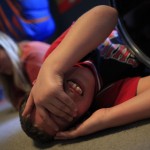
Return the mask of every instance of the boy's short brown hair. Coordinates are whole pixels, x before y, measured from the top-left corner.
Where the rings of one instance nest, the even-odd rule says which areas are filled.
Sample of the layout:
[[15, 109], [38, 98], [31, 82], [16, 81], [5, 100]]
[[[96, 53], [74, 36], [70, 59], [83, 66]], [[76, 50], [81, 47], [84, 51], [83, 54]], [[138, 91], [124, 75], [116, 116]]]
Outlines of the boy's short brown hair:
[[53, 136], [51, 136], [43, 131], [39, 130], [38, 128], [34, 126], [30, 119], [30, 117], [25, 118], [25, 117], [22, 116], [22, 114], [24, 110], [27, 100], [28, 96], [28, 93], [23, 99], [19, 109], [19, 115], [21, 126], [24, 132], [31, 138], [36, 142], [44, 144], [42, 143], [51, 143], [49, 142], [53, 141]]

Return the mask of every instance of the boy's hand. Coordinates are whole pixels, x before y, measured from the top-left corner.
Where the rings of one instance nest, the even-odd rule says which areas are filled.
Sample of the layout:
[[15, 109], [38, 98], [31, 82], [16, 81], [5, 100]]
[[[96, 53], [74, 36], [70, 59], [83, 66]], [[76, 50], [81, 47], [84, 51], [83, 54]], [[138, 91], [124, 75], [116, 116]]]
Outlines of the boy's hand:
[[106, 118], [107, 113], [107, 109], [100, 109], [95, 112], [86, 120], [78, 126], [76, 128], [69, 130], [71, 131], [58, 132], [55, 137], [55, 139], [71, 139], [76, 138], [78, 137], [87, 135], [103, 129], [107, 128], [106, 122], [107, 118], [106, 120], [107, 116]]
[[42, 67], [40, 71], [37, 79], [30, 93], [30, 95], [27, 101], [27, 103], [24, 111], [22, 115], [25, 116], [27, 116], [31, 111], [34, 104], [36, 108], [42, 117], [44, 123], [45, 119], [47, 122], [49, 118], [49, 112], [53, 114], [66, 120], [67, 121], [71, 121], [73, 118], [73, 116], [76, 116], [76, 111], [74, 101], [64, 92], [63, 85], [63, 76], [62, 76], [51, 71], [51, 69], [50, 69], [45, 66], [46, 67]]

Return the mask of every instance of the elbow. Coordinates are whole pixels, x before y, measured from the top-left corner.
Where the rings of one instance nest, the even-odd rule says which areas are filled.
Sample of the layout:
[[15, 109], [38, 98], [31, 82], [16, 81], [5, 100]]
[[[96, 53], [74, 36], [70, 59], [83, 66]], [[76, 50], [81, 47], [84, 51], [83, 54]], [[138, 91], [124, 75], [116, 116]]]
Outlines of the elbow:
[[96, 15], [100, 17], [98, 18], [102, 17], [103, 14], [103, 17], [107, 18], [107, 20], [108, 20], [112, 23], [110, 24], [116, 25], [118, 20], [118, 13], [117, 9], [116, 9], [113, 7], [106, 5], [97, 5], [99, 6], [95, 6], [92, 10], [95, 16]]
[[95, 6], [93, 9], [92, 7], [93, 11], [94, 11], [99, 14], [100, 13], [102, 13], [102, 11], [107, 14], [111, 15], [112, 17], [117, 19], [118, 17], [118, 12], [116, 8], [106, 5], [97, 5], [99, 6]]

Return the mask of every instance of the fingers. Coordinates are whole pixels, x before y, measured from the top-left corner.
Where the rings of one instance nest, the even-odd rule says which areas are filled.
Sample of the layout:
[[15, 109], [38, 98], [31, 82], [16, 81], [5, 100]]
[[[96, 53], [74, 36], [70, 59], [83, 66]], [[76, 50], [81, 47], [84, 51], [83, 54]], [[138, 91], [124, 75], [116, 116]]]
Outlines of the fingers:
[[43, 108], [37, 107], [39, 108], [37, 108], [40, 115], [42, 119], [42, 123], [47, 124], [50, 128], [55, 130], [56, 131], [60, 130], [59, 129], [58, 125], [51, 119], [49, 114], [48, 111], [47, 111]]
[[63, 102], [61, 103], [64, 103], [71, 111], [72, 113], [72, 111], [76, 112], [77, 110], [77, 108], [74, 101], [64, 92], [62, 93], [61, 93], [60, 97], [57, 98], [61, 101]]
[[[47, 99], [47, 105], [45, 105], [45, 108], [50, 112], [56, 116], [64, 119], [68, 121], [72, 121], [73, 117], [76, 117], [77, 115], [77, 110], [76, 106], [74, 102], [67, 94], [63, 92], [64, 93], [59, 93], [59, 96], [57, 93], [56, 97], [49, 99]], [[40, 103], [39, 106], [41, 105]]]
[[46, 108], [50, 111], [50, 112], [56, 116], [64, 119], [68, 121], [72, 121], [73, 119], [73, 117], [68, 113], [64, 112], [63, 107], [61, 108], [63, 109], [59, 109], [52, 105], [48, 105], [50, 106]]
[[69, 131], [62, 132], [59, 132], [56, 134], [55, 139], [72, 139], [83, 135], [80, 133], [80, 130], [81, 129], [77, 128]]
[[25, 108], [22, 114], [23, 117], [27, 117], [28, 113], [29, 115], [34, 105], [34, 101], [32, 95], [30, 94], [27, 101]]
[[48, 110], [55, 115], [59, 117], [61, 117], [65, 119], [65, 118], [68, 119], [66, 118], [70, 116], [72, 117], [76, 117], [77, 113], [77, 109], [73, 101], [70, 97], [66, 96], [62, 97], [58, 97], [57, 99], [57, 96], [54, 100], [48, 101], [48, 105], [46, 106], [47, 110]]
[[90, 128], [87, 128], [86, 123], [83, 122], [83, 123], [78, 126], [77, 127], [70, 130], [69, 131], [59, 132], [56, 134], [55, 139], [71, 139], [86, 135], [88, 134], [88, 131], [86, 131]]

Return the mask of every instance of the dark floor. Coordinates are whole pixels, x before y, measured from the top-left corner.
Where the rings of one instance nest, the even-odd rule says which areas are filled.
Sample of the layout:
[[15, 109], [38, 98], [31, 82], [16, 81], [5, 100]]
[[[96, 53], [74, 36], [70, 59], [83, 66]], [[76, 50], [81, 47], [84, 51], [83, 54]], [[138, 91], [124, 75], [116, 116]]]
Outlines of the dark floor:
[[50, 43], [54, 40], [64, 31], [79, 17], [84, 13], [90, 9], [95, 6], [104, 4], [107, 5], [109, 4], [109, 0], [81, 0], [81, 2], [76, 4], [70, 9], [69, 9], [63, 13], [59, 13], [57, 3], [56, 3], [53, 1], [50, 2], [51, 12], [53, 16], [56, 23], [57, 30], [56, 31], [53, 36], [52, 36], [48, 42]]

